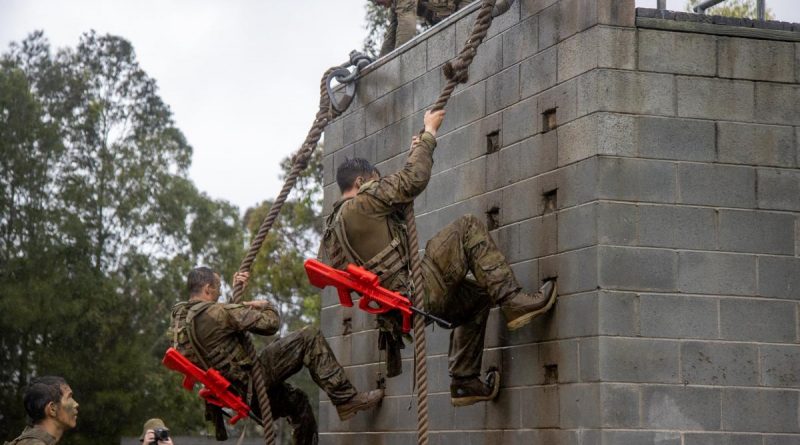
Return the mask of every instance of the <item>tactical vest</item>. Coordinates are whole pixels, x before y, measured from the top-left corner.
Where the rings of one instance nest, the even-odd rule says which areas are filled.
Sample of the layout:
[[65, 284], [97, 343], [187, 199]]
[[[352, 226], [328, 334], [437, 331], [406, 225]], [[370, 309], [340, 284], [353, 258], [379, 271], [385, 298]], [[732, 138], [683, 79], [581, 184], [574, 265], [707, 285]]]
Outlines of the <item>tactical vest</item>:
[[181, 302], [174, 306], [172, 314], [173, 320], [173, 347], [186, 357], [194, 364], [204, 369], [214, 368], [230, 381], [245, 384], [248, 380], [253, 364], [243, 346], [243, 333], [237, 333], [226, 336], [223, 342], [208, 350], [199, 343], [196, 332], [195, 318], [217, 303], [209, 302]]
[[425, 19], [426, 23], [431, 26], [436, 24], [448, 17], [458, 10], [463, 2], [462, 0], [418, 0], [417, 15]]
[[[342, 215], [343, 209], [353, 201], [347, 198], [337, 204], [327, 219], [322, 241], [327, 260], [331, 266], [343, 270], [351, 263], [365, 268], [378, 276], [383, 287], [400, 292], [407, 292], [410, 288], [410, 261], [407, 231], [402, 214], [395, 212], [388, 217], [389, 232], [392, 239], [388, 245], [373, 257], [367, 260], [362, 259], [353, 248], [347, 238], [344, 219]], [[359, 192], [369, 193], [370, 185], [365, 185]]]

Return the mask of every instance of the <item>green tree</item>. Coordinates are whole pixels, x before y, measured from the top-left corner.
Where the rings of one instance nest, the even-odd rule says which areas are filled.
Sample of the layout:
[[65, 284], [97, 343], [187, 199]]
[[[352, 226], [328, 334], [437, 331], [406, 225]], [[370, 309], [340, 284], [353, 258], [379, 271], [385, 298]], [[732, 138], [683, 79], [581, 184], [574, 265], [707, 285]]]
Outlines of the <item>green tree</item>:
[[[733, 17], [750, 18], [757, 18], [756, 0], [729, 0], [708, 9], [706, 13], [710, 15], [717, 15]], [[692, 12], [694, 7], [698, 5], [703, 0], [688, 0], [684, 10]], [[772, 10], [767, 8], [765, 12], [765, 19], [772, 20], [775, 18]]]
[[158, 415], [167, 418], [176, 431], [196, 431], [203, 428], [199, 399], [179, 388], [179, 378], [159, 365], [170, 306], [185, 296], [184, 276], [195, 264], [210, 264], [230, 276], [241, 255], [243, 239], [237, 209], [227, 202], [215, 201], [200, 193], [187, 177], [192, 150], [173, 120], [168, 106], [159, 98], [156, 83], [139, 67], [131, 44], [120, 37], [84, 33], [77, 48], [53, 51], [40, 31], [12, 47], [0, 64], [0, 311], [0, 437], [11, 438], [23, 427], [22, 390], [35, 375], [56, 374], [65, 376], [76, 392], [84, 422], [64, 440], [67, 444], [114, 443], [123, 434], [136, 435], [145, 419]]
[[389, 8], [377, 5], [371, 1], [367, 1], [365, 5], [365, 27], [368, 35], [364, 38], [363, 49], [364, 53], [374, 58], [379, 54], [386, 30], [389, 24], [391, 12]]

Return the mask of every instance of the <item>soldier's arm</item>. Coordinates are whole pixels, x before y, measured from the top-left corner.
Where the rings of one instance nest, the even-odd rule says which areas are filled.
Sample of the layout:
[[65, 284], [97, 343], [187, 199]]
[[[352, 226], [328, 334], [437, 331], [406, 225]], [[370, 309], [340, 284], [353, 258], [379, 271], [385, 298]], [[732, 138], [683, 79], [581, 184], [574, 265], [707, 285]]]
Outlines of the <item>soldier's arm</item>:
[[236, 331], [245, 331], [254, 333], [260, 335], [272, 335], [276, 333], [280, 326], [280, 319], [277, 310], [265, 300], [263, 305], [226, 304], [224, 308], [227, 315], [227, 323], [229, 328]]
[[381, 179], [371, 194], [390, 206], [412, 202], [426, 187], [430, 179], [433, 162], [433, 152], [437, 144], [435, 136], [444, 117], [444, 110], [434, 112], [428, 111], [425, 115], [425, 132], [417, 139], [403, 168], [398, 172]]

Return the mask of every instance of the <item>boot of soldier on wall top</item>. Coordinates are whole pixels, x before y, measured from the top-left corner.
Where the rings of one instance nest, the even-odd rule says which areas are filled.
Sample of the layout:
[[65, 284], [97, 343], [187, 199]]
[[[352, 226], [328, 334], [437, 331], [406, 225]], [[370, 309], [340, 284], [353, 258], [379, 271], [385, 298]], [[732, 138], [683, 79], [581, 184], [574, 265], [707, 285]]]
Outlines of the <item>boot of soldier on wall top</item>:
[[[270, 404], [274, 418], [286, 417], [293, 429], [294, 444], [317, 444], [317, 425], [307, 394], [284, 381], [305, 366], [314, 381], [329, 397], [342, 421], [352, 418], [357, 412], [373, 408], [379, 404], [383, 396], [382, 389], [359, 393], [346, 376], [324, 337], [315, 328], [307, 327], [277, 339], [258, 352], [257, 359], [254, 363], [245, 350], [243, 339], [247, 332], [259, 335], [272, 335], [279, 331], [280, 321], [277, 310], [267, 300], [249, 301], [239, 304], [218, 303], [221, 286], [219, 275], [208, 267], [197, 267], [190, 272], [187, 279], [189, 299], [176, 305], [172, 308], [170, 335], [177, 350], [195, 364], [204, 369], [214, 368], [232, 383], [235, 390], [245, 398], [255, 415], [260, 418], [260, 407], [250, 377], [253, 367], [261, 366], [267, 381]], [[207, 405], [207, 414], [217, 427], [217, 438], [224, 441], [226, 437], [221, 411], [212, 405]], [[239, 282], [246, 284], [250, 274], [238, 272], [234, 277], [234, 285]]]
[[421, 18], [427, 26], [432, 26], [439, 22], [470, 2], [472, 0], [372, 0], [374, 4], [385, 7], [390, 8], [390, 21], [385, 33], [383, 43], [379, 54], [380, 58], [406, 43], [415, 36], [417, 28], [417, 17]]
[[[548, 281], [535, 293], [525, 293], [522, 289], [503, 255], [496, 246], [483, 223], [472, 215], [466, 215], [449, 224], [428, 241], [422, 263], [425, 308], [434, 315], [453, 323], [449, 351], [449, 370], [451, 378], [451, 400], [454, 406], [463, 406], [495, 398], [499, 389], [499, 375], [495, 374], [485, 382], [479, 379], [487, 321], [491, 307], [499, 305], [510, 330], [518, 329], [551, 308], [557, 297], [555, 282]], [[323, 239], [323, 252], [327, 261], [334, 267], [344, 269], [350, 263], [364, 267], [379, 276], [382, 286], [403, 293], [410, 289], [410, 249], [404, 223], [404, 210], [426, 187], [430, 179], [437, 132], [444, 118], [444, 111], [428, 112], [424, 116], [425, 132], [413, 139], [411, 152], [405, 165], [399, 172], [384, 177], [366, 160], [358, 158], [345, 159], [337, 168], [336, 181], [342, 193], [326, 223]], [[392, 317], [379, 317], [378, 322], [381, 332], [381, 345], [387, 350], [388, 377], [401, 373], [398, 349], [402, 347], [402, 337], [398, 321]]]

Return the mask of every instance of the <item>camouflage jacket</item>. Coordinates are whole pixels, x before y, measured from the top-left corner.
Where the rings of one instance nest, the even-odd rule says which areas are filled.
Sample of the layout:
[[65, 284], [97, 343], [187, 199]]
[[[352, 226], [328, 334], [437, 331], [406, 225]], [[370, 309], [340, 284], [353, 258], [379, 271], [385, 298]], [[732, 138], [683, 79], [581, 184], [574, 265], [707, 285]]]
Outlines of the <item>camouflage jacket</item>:
[[271, 307], [264, 310], [259, 310], [240, 304], [226, 304], [191, 300], [179, 303], [173, 307], [171, 329], [174, 347], [197, 365], [205, 369], [214, 368], [230, 380], [241, 384], [247, 382], [253, 364], [243, 346], [243, 337], [247, 331], [259, 335], [271, 335], [276, 333], [281, 325], [277, 311]]
[[[436, 139], [428, 132], [421, 134], [419, 143], [415, 146], [404, 166], [400, 171], [377, 180], [368, 182], [361, 187], [355, 197], [342, 199], [335, 203], [331, 214], [327, 219], [322, 245], [325, 256], [333, 267], [344, 269], [349, 262], [364, 267], [378, 275], [383, 286], [399, 292], [407, 292], [410, 288], [410, 249], [418, 247], [408, 245], [404, 216], [405, 206], [409, 204], [424, 190], [430, 180]], [[402, 373], [400, 350], [404, 347], [398, 314], [389, 312], [376, 318], [380, 329], [379, 348], [387, 351], [387, 376], [392, 377]]]
[[[432, 154], [436, 146], [436, 139], [429, 133], [423, 133], [403, 168], [398, 172], [364, 184], [359, 190], [355, 197], [341, 199], [335, 203], [331, 215], [327, 218], [323, 241], [324, 253], [334, 267], [343, 268], [349, 263], [355, 263], [368, 268], [380, 276], [382, 284], [394, 290], [403, 291], [402, 285], [407, 283], [408, 270], [394, 270], [392, 275], [384, 276], [373, 268], [381, 263], [384, 257], [391, 256], [387, 250], [391, 247], [392, 242], [400, 238], [403, 245], [398, 247], [402, 252], [400, 261], [408, 262], [409, 247], [405, 238], [404, 215], [405, 206], [413, 201], [426, 187], [430, 178], [433, 162]], [[394, 273], [405, 274], [400, 280], [395, 280]]]
[[20, 435], [20, 436], [10, 442], [5, 442], [4, 445], [54, 445], [58, 442], [55, 437], [52, 436], [43, 429], [35, 426], [27, 426]]

